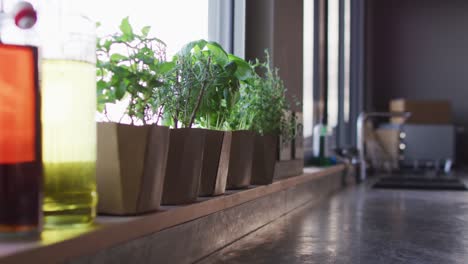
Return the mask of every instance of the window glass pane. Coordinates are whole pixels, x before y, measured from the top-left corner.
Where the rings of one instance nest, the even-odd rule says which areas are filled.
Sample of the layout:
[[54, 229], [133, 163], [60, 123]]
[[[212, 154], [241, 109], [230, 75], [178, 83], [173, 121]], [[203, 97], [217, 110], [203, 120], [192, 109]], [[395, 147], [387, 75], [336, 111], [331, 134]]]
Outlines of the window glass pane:
[[351, 22], [350, 17], [351, 19], [350, 4], [350, 0], [345, 0], [344, 13], [345, 11], [344, 18], [344, 121], [349, 123], [350, 107], [350, 46]]
[[313, 126], [313, 58], [313, 45], [314, 23], [313, 18], [314, 20], [314, 1], [308, 0], [304, 0], [304, 35], [303, 54], [304, 52], [303, 79], [304, 86], [303, 95], [303, 109], [304, 131], [304, 137], [306, 138], [312, 136]]
[[98, 35], [101, 36], [116, 32], [122, 18], [129, 16], [131, 24], [138, 30], [145, 26], [151, 26], [150, 36], [154, 36], [159, 38], [167, 44], [167, 48], [168, 58], [176, 52], [187, 42], [195, 40], [208, 38], [208, 0], [150, 0], [134, 0], [130, 1], [118, 0], [85, 0], [88, 5], [87, 9], [91, 19], [101, 22], [101, 26], [98, 31]]
[[329, 0], [328, 3], [328, 127], [333, 128], [337, 125], [338, 119], [338, 97], [339, 53], [339, 0]]
[[[98, 37], [102, 37], [119, 31], [119, 27], [122, 19], [128, 16], [134, 31], [140, 31], [143, 26], [151, 26], [149, 36], [158, 38], [165, 42], [167, 46], [167, 59], [169, 59], [188, 42], [200, 39], [208, 39], [208, 0], [155, 0], [151, 1], [147, 0], [134, 0], [130, 1], [118, 0], [83, 0], [84, 2], [86, 13], [91, 19], [102, 24], [97, 31]], [[107, 106], [107, 116], [97, 115], [98, 120], [102, 120], [119, 121], [123, 123], [130, 123], [131, 119], [124, 114], [128, 103], [128, 98], [116, 104]]]

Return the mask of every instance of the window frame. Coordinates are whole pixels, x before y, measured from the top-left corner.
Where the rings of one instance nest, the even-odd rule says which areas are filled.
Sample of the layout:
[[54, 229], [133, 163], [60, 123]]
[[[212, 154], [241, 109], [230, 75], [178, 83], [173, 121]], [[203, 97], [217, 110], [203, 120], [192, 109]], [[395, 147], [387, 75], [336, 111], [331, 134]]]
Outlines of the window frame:
[[246, 10], [245, 12], [246, 4], [245, 0], [225, 0], [221, 1], [217, 0], [209, 0], [208, 40], [217, 42], [223, 46], [226, 51], [244, 59], [245, 57], [245, 38]]

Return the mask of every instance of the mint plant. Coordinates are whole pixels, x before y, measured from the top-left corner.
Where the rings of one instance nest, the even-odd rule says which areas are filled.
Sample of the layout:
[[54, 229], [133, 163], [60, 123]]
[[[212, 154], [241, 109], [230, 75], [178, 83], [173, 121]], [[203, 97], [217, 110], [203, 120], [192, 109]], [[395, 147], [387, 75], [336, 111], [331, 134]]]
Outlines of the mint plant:
[[109, 36], [99, 39], [97, 43], [97, 88], [98, 112], [102, 113], [109, 119], [107, 112], [107, 104], [125, 101], [129, 101], [125, 112], [120, 120], [120, 122], [125, 115], [130, 117], [132, 124], [139, 123], [143, 124], [156, 123], [162, 115], [160, 102], [157, 91], [163, 86], [165, 74], [172, 69], [173, 65], [171, 62], [166, 62], [166, 44], [158, 38], [148, 36], [151, 28], [148, 26], [142, 28], [140, 33], [135, 32], [129, 22], [129, 17], [122, 19], [119, 32]]

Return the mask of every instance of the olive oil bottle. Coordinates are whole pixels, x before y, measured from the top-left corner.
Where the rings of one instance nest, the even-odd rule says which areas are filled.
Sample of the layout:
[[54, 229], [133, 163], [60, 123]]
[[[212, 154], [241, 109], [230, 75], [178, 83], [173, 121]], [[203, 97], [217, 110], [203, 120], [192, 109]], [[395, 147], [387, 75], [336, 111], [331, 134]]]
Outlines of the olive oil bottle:
[[42, 102], [43, 149], [44, 183], [44, 190], [45, 194], [43, 207], [45, 227], [78, 226], [88, 225], [92, 223], [96, 215], [96, 207], [97, 203], [95, 165], [96, 161], [96, 71], [95, 67], [96, 57], [96, 48], [95, 23], [91, 21], [84, 15], [81, 6], [83, 1], [73, 0], [47, 0], [39, 10], [41, 19], [38, 24], [41, 41], [42, 60], [40, 69]]
[[96, 152], [96, 133], [95, 116], [96, 98], [95, 85], [96, 81], [95, 72], [95, 65], [90, 63], [71, 60], [44, 59], [42, 63], [41, 76], [43, 110], [42, 114], [43, 128], [43, 159], [45, 179], [45, 197], [43, 206], [46, 226], [69, 225], [80, 225], [92, 223], [96, 213], [95, 208], [97, 203], [95, 174]]

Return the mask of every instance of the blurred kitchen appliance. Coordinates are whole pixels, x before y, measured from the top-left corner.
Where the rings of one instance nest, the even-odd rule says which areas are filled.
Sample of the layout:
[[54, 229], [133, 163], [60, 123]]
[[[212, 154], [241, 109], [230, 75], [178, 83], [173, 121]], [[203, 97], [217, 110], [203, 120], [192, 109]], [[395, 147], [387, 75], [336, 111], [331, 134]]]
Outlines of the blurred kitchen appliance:
[[389, 148], [393, 149], [398, 145], [399, 153], [399, 157], [400, 165], [406, 167], [414, 167], [418, 168], [431, 167], [435, 167], [439, 168], [443, 166], [448, 162], [451, 163], [455, 161], [456, 146], [455, 141], [456, 129], [454, 125], [450, 124], [405, 124], [401, 125], [393, 124], [384, 124], [379, 127], [378, 131], [385, 131], [387, 135], [393, 135], [390, 137], [386, 137], [387, 141], [383, 144], [385, 148]]
[[455, 126], [450, 124], [440, 125], [428, 125], [406, 124], [402, 126], [400, 136], [400, 160], [403, 166], [413, 166], [421, 164], [433, 163], [434, 166], [439, 165], [438, 167], [448, 161], [455, 161]]

